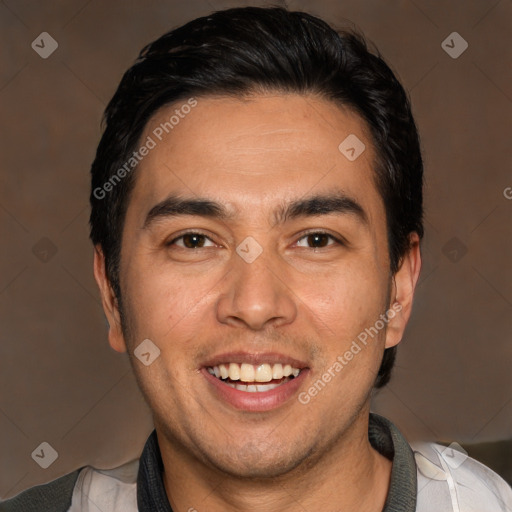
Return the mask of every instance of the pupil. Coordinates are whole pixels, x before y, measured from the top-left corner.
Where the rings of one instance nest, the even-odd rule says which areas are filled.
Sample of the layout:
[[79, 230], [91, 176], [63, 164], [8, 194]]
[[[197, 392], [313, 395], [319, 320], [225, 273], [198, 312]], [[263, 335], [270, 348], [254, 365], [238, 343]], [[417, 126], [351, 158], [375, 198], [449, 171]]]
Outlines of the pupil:
[[[320, 233], [316, 234], [312, 234], [308, 236], [308, 242], [312, 245], [318, 244], [320, 241], [320, 247], [324, 247], [327, 245], [328, 239], [328, 235]], [[324, 243], [321, 242], [326, 242]]]
[[184, 236], [183, 240], [184, 244], [187, 248], [195, 248], [200, 247], [204, 244], [200, 243], [199, 243], [203, 236], [204, 235], [201, 235], [189, 234]]

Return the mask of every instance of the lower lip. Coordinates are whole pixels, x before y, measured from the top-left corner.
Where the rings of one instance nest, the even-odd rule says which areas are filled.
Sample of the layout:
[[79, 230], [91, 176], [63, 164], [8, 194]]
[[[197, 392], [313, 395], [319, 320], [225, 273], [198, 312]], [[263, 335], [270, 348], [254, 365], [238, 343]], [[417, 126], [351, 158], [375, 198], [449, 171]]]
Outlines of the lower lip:
[[303, 369], [298, 376], [279, 386], [271, 390], [260, 392], [248, 392], [239, 390], [225, 384], [221, 380], [209, 373], [207, 369], [203, 368], [201, 372], [209, 383], [211, 384], [214, 392], [222, 401], [226, 402], [237, 409], [252, 412], [264, 412], [276, 409], [291, 399], [297, 392], [306, 376], [307, 369]]

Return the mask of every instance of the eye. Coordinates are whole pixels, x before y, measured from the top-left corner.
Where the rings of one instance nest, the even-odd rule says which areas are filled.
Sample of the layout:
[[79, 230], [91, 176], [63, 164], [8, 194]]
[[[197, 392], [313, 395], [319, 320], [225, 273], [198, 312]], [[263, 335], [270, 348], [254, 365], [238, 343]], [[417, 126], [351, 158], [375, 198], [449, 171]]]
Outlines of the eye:
[[[342, 245], [344, 244], [331, 234], [324, 232], [311, 232], [300, 238], [296, 245], [301, 247], [322, 248], [337, 244]], [[301, 245], [300, 241], [305, 241], [307, 245]], [[329, 244], [329, 240], [334, 241], [334, 244]]]
[[[179, 247], [186, 249], [197, 249], [199, 248], [215, 246], [215, 244], [205, 235], [201, 233], [195, 232], [187, 232], [175, 238], [166, 244], [168, 246], [176, 245]], [[205, 245], [206, 241], [211, 242], [211, 245]]]

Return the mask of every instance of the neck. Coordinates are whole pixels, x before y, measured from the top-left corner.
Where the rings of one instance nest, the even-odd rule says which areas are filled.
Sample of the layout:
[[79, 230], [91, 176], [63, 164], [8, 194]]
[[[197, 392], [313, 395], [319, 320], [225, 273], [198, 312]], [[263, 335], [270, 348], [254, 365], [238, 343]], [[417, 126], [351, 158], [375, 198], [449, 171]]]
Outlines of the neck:
[[373, 448], [368, 439], [368, 409], [355, 420], [341, 438], [301, 463], [291, 471], [278, 477], [253, 479], [239, 478], [225, 473], [193, 457], [175, 442], [169, 442], [157, 427], [157, 433], [165, 470], [163, 476], [166, 492], [173, 510], [207, 510], [213, 512], [287, 512], [296, 511], [298, 504], [306, 510], [343, 510], [377, 512], [382, 511], [388, 492], [392, 463]]

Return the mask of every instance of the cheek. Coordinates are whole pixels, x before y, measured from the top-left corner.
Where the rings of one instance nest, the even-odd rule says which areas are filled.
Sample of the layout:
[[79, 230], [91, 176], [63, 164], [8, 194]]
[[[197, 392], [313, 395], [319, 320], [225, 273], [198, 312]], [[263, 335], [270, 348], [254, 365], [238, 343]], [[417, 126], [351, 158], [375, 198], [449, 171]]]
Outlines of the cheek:
[[126, 297], [130, 297], [127, 307], [135, 343], [140, 339], [148, 338], [155, 341], [162, 351], [172, 351], [179, 346], [182, 351], [184, 344], [192, 348], [198, 330], [202, 329], [207, 321], [207, 315], [206, 310], [210, 309], [211, 296], [219, 277], [207, 272], [189, 275], [185, 272], [170, 272], [160, 268], [156, 269], [149, 264], [141, 263], [133, 266], [133, 271], [127, 273]]
[[354, 264], [335, 269], [323, 276], [316, 278], [303, 288], [303, 302], [320, 321], [330, 328], [330, 335], [342, 342], [353, 338], [366, 328], [375, 323], [379, 316], [386, 308], [387, 285], [384, 281], [376, 266], [369, 262], [365, 264]]
[[[322, 282], [317, 281], [316, 293], [310, 293], [307, 304], [310, 309], [312, 327], [319, 335], [318, 343], [322, 350], [321, 359], [311, 378], [311, 387], [306, 390], [314, 398], [318, 408], [328, 408], [333, 421], [362, 404], [373, 384], [381, 361], [385, 337], [385, 328], [373, 330], [380, 317], [386, 310], [386, 283], [379, 281], [377, 275], [372, 272], [357, 272], [353, 268], [351, 272], [331, 275], [331, 279], [322, 286]], [[326, 382], [324, 391], [324, 385], [318, 381]], [[336, 407], [332, 407], [333, 403], [338, 403]]]
[[[195, 368], [192, 362], [193, 356], [198, 350], [198, 331], [202, 331], [203, 320], [206, 316], [203, 309], [207, 307], [204, 290], [212, 288], [199, 280], [186, 280], [176, 274], [157, 271], [149, 265], [141, 264], [133, 267], [135, 271], [126, 273], [127, 290], [126, 295], [129, 299], [129, 303], [125, 305], [130, 322], [130, 335], [131, 339], [127, 341], [132, 355], [142, 340], [149, 339], [159, 348], [161, 354], [149, 366], [145, 366], [132, 356], [136, 377], [145, 397], [152, 405], [152, 409], [163, 415], [170, 408], [181, 408], [190, 395], [183, 393], [183, 383], [190, 383], [195, 376]], [[163, 389], [168, 390], [162, 398]]]

